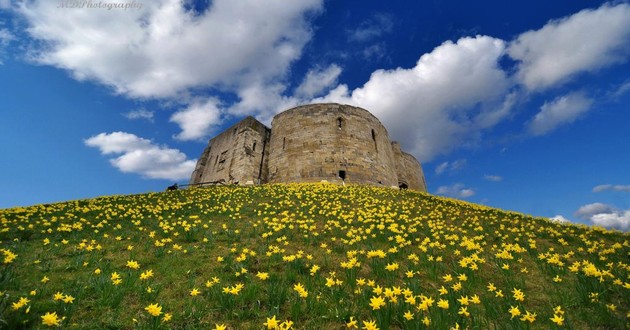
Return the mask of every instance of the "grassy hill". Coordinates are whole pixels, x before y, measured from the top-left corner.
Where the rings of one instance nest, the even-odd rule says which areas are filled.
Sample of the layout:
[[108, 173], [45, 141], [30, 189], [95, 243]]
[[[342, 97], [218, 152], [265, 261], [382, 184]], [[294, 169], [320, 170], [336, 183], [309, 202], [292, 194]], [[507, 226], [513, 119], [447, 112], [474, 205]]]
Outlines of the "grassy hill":
[[590, 227], [558, 224], [547, 220], [420, 193], [362, 186], [341, 186], [321, 184], [216, 187], [127, 196], [115, 196], [0, 211], [0, 328], [23, 328], [132, 329], [203, 329], [349, 329], [465, 329], [605, 329], [630, 327], [630, 235]]

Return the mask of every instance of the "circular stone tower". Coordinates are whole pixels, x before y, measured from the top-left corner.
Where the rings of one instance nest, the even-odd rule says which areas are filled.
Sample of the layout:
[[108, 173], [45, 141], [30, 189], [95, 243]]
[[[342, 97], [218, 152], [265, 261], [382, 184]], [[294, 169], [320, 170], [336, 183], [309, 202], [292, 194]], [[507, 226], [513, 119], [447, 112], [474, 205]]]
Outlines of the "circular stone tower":
[[387, 131], [378, 119], [366, 110], [348, 105], [334, 104], [313, 104], [292, 108], [276, 115], [272, 121], [272, 132], [269, 143], [269, 157], [268, 162], [269, 182], [317, 182], [321, 181], [370, 184], [394, 187], [399, 187], [396, 165], [396, 158]]

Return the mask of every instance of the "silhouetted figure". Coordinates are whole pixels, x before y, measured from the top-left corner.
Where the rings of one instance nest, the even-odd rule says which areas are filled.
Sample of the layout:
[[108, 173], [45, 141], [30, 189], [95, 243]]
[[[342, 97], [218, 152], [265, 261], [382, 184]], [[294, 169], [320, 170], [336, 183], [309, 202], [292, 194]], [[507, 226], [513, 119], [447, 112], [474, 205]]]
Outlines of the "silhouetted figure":
[[172, 185], [167, 187], [167, 191], [173, 191], [178, 190], [178, 185], [179, 184], [175, 183]]

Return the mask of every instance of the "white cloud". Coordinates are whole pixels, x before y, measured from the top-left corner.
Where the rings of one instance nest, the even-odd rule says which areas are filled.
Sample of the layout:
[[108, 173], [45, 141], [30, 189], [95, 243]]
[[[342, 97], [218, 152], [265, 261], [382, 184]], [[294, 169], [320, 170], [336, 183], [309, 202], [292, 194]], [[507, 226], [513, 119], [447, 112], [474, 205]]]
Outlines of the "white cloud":
[[511, 84], [504, 71], [499, 68], [498, 61], [504, 51], [505, 45], [502, 40], [484, 36], [462, 38], [455, 43], [449, 41], [435, 48], [432, 52], [421, 56], [414, 68], [399, 68], [392, 70], [376, 70], [363, 86], [352, 91], [345, 85], [339, 85], [326, 96], [313, 100], [317, 102], [325, 101], [351, 104], [368, 109], [378, 117], [388, 129], [390, 137], [401, 142], [403, 146], [423, 162], [427, 162], [437, 155], [446, 153], [455, 147], [468, 143], [473, 144], [478, 140], [483, 130], [492, 127], [508, 115], [515, 100], [514, 95], [508, 92]]
[[593, 215], [603, 213], [610, 213], [614, 210], [611, 206], [601, 203], [591, 203], [593, 204], [588, 204], [581, 207], [575, 212], [575, 216], [585, 220], [590, 219]]
[[123, 114], [125, 117], [131, 120], [140, 119], [149, 120], [147, 121], [153, 122], [154, 120], [154, 113], [155, 112], [144, 109], [138, 109]]
[[600, 185], [596, 186], [591, 190], [594, 192], [600, 192], [608, 190], [624, 192], [630, 192], [630, 185], [621, 185], [603, 184], [605, 185]]
[[121, 171], [127, 173], [136, 173], [148, 178], [173, 180], [188, 179], [194, 169], [196, 164], [196, 160], [188, 160], [185, 154], [178, 150], [156, 145], [149, 140], [141, 138], [133, 134], [122, 132], [114, 132], [112, 133], [101, 133], [89, 138], [84, 141], [87, 146], [98, 148], [103, 155], [116, 155], [120, 154], [120, 156], [110, 159], [110, 163]]
[[556, 216], [549, 218], [552, 222], [563, 224], [569, 223], [572, 222], [563, 216], [561, 215], [556, 215]]
[[347, 31], [348, 40], [352, 42], [364, 42], [378, 38], [391, 32], [394, 25], [394, 21], [391, 15], [379, 13], [369, 19], [362, 22], [356, 29]]
[[497, 175], [492, 175], [486, 174], [485, 176], [484, 174], [484, 179], [488, 181], [497, 182], [502, 181], [503, 179], [501, 176]]
[[318, 68], [309, 70], [303, 81], [296, 89], [294, 94], [296, 97], [311, 98], [316, 96], [320, 96], [322, 92], [327, 92], [329, 88], [337, 83], [337, 77], [341, 74], [342, 70], [339, 66], [332, 64], [323, 70]]
[[582, 206], [575, 213], [576, 216], [585, 220], [588, 220], [594, 224], [600, 226], [607, 228], [618, 229], [624, 231], [630, 230], [630, 210], [621, 210], [609, 205], [601, 203], [593, 203]]
[[447, 161], [440, 164], [436, 167], [435, 172], [436, 174], [440, 174], [448, 171], [449, 172], [455, 172], [465, 167], [467, 162], [466, 159], [459, 159], [452, 162]]
[[216, 99], [211, 98], [203, 101], [196, 101], [189, 105], [186, 109], [178, 111], [171, 116], [170, 121], [178, 124], [182, 130], [182, 131], [174, 137], [179, 140], [196, 140], [206, 137], [211, 133], [213, 129], [221, 123], [221, 112]]
[[607, 213], [597, 214], [591, 217], [591, 221], [595, 224], [607, 228], [618, 229], [622, 231], [628, 231], [630, 228], [630, 210], [623, 211], [619, 211], [612, 213]]
[[546, 134], [552, 131], [561, 125], [573, 122], [581, 115], [590, 110], [593, 101], [581, 92], [575, 92], [559, 97], [550, 102], [545, 102], [541, 107], [541, 111], [529, 122], [528, 127], [530, 133], [537, 136]]
[[0, 0], [0, 9], [7, 9], [11, 7], [11, 0]]
[[441, 195], [457, 198], [467, 198], [473, 196], [476, 192], [470, 188], [466, 188], [463, 184], [457, 183], [450, 186], [441, 186], [437, 188], [436, 194]]
[[15, 37], [8, 29], [0, 28], [0, 65], [4, 64], [3, 63], [2, 59], [4, 54], [4, 49], [8, 46], [11, 41], [15, 39]]
[[630, 5], [623, 3], [612, 5], [607, 3], [596, 9], [583, 10], [571, 16], [549, 22], [541, 29], [524, 33], [511, 43], [507, 51], [512, 58], [520, 62], [518, 68], [517, 77], [529, 90], [543, 89], [563, 82], [570, 77], [581, 72], [592, 72], [613, 64], [627, 61], [630, 50], [628, 46], [630, 35]]
[[174, 0], [144, 1], [141, 9], [121, 11], [57, 8], [59, 2], [44, 0], [22, 2], [18, 10], [28, 22], [28, 33], [34, 38], [44, 42], [45, 46], [34, 50], [33, 60], [70, 71], [75, 78], [94, 80], [112, 87], [119, 93], [142, 98], [158, 98], [179, 96], [181, 92], [200, 87], [237, 88], [255, 81], [261, 84], [283, 76], [291, 62], [299, 58], [304, 45], [311, 37], [311, 30], [307, 23], [308, 14], [320, 9], [322, 0], [310, 0], [291, 2], [280, 0], [259, 1], [253, 0], [215, 0], [207, 11], [200, 13], [185, 10], [184, 1]]

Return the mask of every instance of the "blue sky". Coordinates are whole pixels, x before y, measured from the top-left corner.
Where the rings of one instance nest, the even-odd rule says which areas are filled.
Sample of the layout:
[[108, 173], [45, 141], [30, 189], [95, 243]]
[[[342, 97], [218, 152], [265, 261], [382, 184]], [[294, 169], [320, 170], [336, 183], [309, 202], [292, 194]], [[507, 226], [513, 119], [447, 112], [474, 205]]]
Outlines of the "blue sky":
[[174, 182], [185, 183], [209, 138], [249, 114], [268, 124], [274, 114], [297, 105], [315, 102], [337, 102], [361, 106], [379, 117], [393, 138], [422, 162], [430, 192], [524, 213], [579, 223], [594, 224], [628, 231], [630, 227], [630, 62], [630, 6], [627, 2], [575, 1], [437, 1], [433, 2], [234, 0], [197, 1], [149, 0], [60, 1], [52, 0], [0, 1], [0, 208], [110, 195], [160, 191]]

